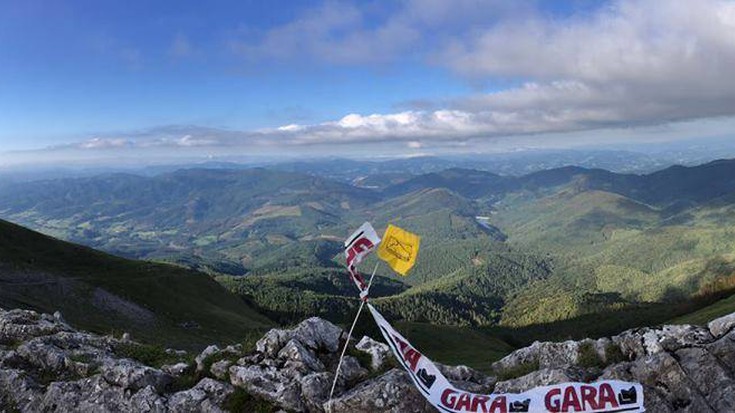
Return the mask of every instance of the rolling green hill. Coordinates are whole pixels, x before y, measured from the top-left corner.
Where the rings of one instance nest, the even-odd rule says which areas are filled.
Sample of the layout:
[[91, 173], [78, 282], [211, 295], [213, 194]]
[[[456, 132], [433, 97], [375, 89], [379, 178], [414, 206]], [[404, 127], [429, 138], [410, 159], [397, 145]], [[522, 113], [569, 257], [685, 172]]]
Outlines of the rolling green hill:
[[188, 348], [196, 348], [214, 342], [226, 342], [239, 341], [249, 330], [266, 328], [273, 323], [255, 311], [237, 296], [231, 294], [207, 275], [175, 266], [123, 259], [84, 247], [56, 240], [7, 222], [0, 220], [0, 307], [9, 308], [21, 307], [47, 312], [61, 311], [67, 320], [86, 329], [102, 333], [129, 331], [136, 338], [151, 342]]

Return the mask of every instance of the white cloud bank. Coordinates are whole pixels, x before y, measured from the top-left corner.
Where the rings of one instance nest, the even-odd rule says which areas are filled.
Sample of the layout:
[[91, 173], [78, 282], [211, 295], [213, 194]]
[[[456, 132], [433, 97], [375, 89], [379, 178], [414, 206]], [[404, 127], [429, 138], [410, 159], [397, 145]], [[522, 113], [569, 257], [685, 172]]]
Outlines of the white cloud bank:
[[566, 19], [544, 19], [536, 15], [497, 24], [487, 29], [457, 36], [444, 49], [434, 53], [435, 59], [460, 75], [482, 79], [512, 78], [521, 80], [521, 86], [494, 93], [468, 97], [445, 104], [448, 109], [433, 111], [413, 111], [394, 114], [362, 116], [351, 114], [338, 121], [308, 126], [290, 125], [290, 140], [300, 143], [330, 141], [336, 142], [374, 140], [447, 140], [564, 132], [656, 124], [735, 115], [735, 2], [718, 0], [679, 1], [675, 0], [626, 0], [614, 2], [590, 15], [576, 16]]
[[403, 7], [376, 25], [367, 25], [366, 10], [351, 4], [329, 2], [284, 25], [259, 34], [255, 39], [233, 39], [232, 49], [249, 58], [300, 59], [309, 58], [329, 64], [359, 64], [389, 61], [415, 49], [421, 57], [466, 78], [490, 82], [499, 79], [512, 79], [521, 86], [434, 104], [445, 109], [368, 115], [350, 114], [334, 121], [308, 125], [290, 124], [265, 130], [241, 132], [199, 128], [176, 130], [161, 129], [130, 137], [97, 138], [75, 145], [80, 149], [128, 147], [286, 146], [398, 142], [409, 148], [422, 148], [428, 143], [445, 144], [518, 135], [543, 134], [656, 125], [710, 118], [735, 116], [735, 0], [618, 0], [590, 13], [563, 18], [550, 18], [522, 7], [507, 7], [508, 2], [416, 0], [402, 2]]

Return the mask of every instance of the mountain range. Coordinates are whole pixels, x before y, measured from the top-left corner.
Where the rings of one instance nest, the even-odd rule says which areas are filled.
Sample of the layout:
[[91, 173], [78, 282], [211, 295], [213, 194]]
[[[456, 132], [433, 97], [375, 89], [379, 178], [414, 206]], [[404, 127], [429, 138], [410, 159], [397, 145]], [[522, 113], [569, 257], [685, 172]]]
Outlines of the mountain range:
[[[359, 303], [342, 267], [341, 242], [359, 224], [370, 220], [380, 232], [391, 222], [423, 236], [419, 262], [409, 277], [397, 278], [384, 266], [380, 267], [372, 295], [387, 316], [421, 332], [425, 323], [489, 332], [517, 345], [543, 334], [557, 337], [613, 333], [625, 327], [662, 322], [685, 315], [727, 296], [735, 284], [735, 160], [723, 160], [692, 167], [676, 166], [648, 174], [619, 174], [600, 169], [564, 167], [518, 176], [458, 168], [416, 174], [405, 170], [379, 171], [356, 180], [330, 178], [319, 172], [305, 173], [306, 164], [244, 169], [185, 169], [153, 175], [109, 174], [91, 177], [11, 183], [0, 186], [0, 217], [44, 233], [131, 259], [165, 262], [204, 272], [241, 299], [237, 303], [278, 323], [290, 323], [312, 314], [345, 323]], [[365, 272], [377, 262], [372, 257], [363, 264]]]

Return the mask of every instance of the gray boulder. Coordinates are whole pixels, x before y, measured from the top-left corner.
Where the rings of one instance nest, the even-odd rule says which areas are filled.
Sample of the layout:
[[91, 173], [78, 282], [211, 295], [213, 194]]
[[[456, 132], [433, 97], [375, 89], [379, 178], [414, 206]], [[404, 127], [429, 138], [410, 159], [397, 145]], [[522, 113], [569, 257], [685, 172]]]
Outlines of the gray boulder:
[[358, 350], [368, 354], [371, 356], [371, 363], [370, 368], [375, 371], [380, 370], [387, 362], [392, 355], [389, 347], [385, 344], [372, 339], [372, 338], [365, 336], [356, 344], [355, 348]]
[[335, 413], [372, 412], [395, 413], [419, 413], [435, 411], [435, 408], [430, 405], [416, 389], [406, 373], [397, 369], [393, 369], [377, 378], [362, 383], [329, 402], [324, 404], [323, 409]]
[[735, 328], [735, 313], [733, 313], [714, 320], [708, 323], [709, 330], [714, 337], [718, 338], [722, 337], [728, 333]]

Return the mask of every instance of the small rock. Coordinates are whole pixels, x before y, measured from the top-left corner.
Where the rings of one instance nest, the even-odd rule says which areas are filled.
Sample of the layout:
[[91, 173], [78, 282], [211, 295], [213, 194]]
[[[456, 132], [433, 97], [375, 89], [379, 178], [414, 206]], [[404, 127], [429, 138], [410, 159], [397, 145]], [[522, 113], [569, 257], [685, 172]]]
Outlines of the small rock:
[[61, 313], [62, 312], [56, 311], [53, 314], [53, 318], [56, 322], [63, 323], [65, 322]]
[[100, 370], [103, 377], [110, 383], [125, 389], [137, 390], [150, 386], [159, 391], [163, 391], [172, 380], [171, 376], [159, 370], [125, 359], [121, 359], [108, 363], [103, 364]]
[[275, 368], [270, 368], [258, 366], [236, 366], [230, 367], [230, 379], [233, 386], [239, 387], [244, 389], [250, 393], [270, 401], [288, 410], [303, 411], [304, 403], [301, 394], [300, 384], [284, 373]]
[[187, 351], [183, 350], [174, 349], [170, 348], [168, 348], [165, 350], [166, 354], [173, 355], [179, 357], [183, 357], [187, 355], [188, 354]]
[[721, 317], [710, 322], [708, 325], [709, 330], [714, 337], [719, 338], [724, 336], [732, 330], [735, 326], [735, 313], [733, 313], [728, 315]]
[[566, 382], [575, 381], [564, 370], [558, 369], [543, 369], [529, 373], [524, 376], [515, 379], [499, 382], [495, 385], [494, 393], [518, 393], [527, 391], [535, 387], [544, 386]]
[[323, 405], [324, 410], [336, 413], [374, 412], [395, 413], [420, 413], [436, 411], [436, 409], [430, 405], [416, 389], [406, 373], [395, 368], [380, 377], [361, 383], [354, 388], [328, 402]]
[[199, 382], [196, 386], [191, 389], [179, 392], [174, 394], [169, 397], [168, 408], [170, 412], [183, 413], [219, 413], [224, 411], [220, 406], [224, 403], [226, 399], [234, 390], [232, 386], [226, 383], [222, 383], [209, 378], [205, 378]]
[[270, 357], [275, 357], [278, 353], [289, 340], [292, 340], [293, 332], [279, 329], [270, 329], [256, 344], [256, 351]]
[[319, 411], [324, 403], [327, 401], [333, 380], [333, 374], [326, 372], [320, 372], [318, 373], [313, 373], [303, 377], [300, 381], [301, 391], [303, 397], [306, 403], [306, 406], [309, 411]]
[[371, 355], [371, 364], [370, 368], [375, 371], [380, 370], [391, 356], [390, 348], [385, 344], [372, 339], [372, 338], [365, 336], [356, 344], [356, 349]]
[[333, 353], [339, 350], [340, 339], [343, 333], [342, 329], [328, 321], [317, 317], [312, 317], [301, 322], [293, 331], [293, 338], [299, 341], [305, 346], [313, 350], [321, 350]]
[[201, 371], [205, 369], [204, 361], [210, 356], [220, 351], [219, 347], [215, 345], [210, 345], [201, 352], [195, 359], [197, 367], [197, 371]]
[[229, 360], [221, 360], [212, 364], [210, 371], [212, 375], [216, 378], [220, 380], [227, 380], [229, 373], [229, 367], [234, 363]]
[[163, 365], [161, 368], [162, 371], [170, 375], [175, 377], [179, 377], [185, 374], [189, 368], [189, 364], [182, 362], [171, 365]]
[[292, 339], [286, 344], [278, 354], [279, 358], [288, 360], [287, 365], [302, 369], [313, 371], [323, 371], [325, 367], [322, 362], [318, 360], [312, 351], [307, 349], [298, 341]]
[[369, 374], [368, 370], [362, 367], [359, 362], [355, 357], [349, 356], [345, 356], [345, 357], [341, 366], [339, 378], [339, 382], [344, 383], [353, 383], [365, 377]]

